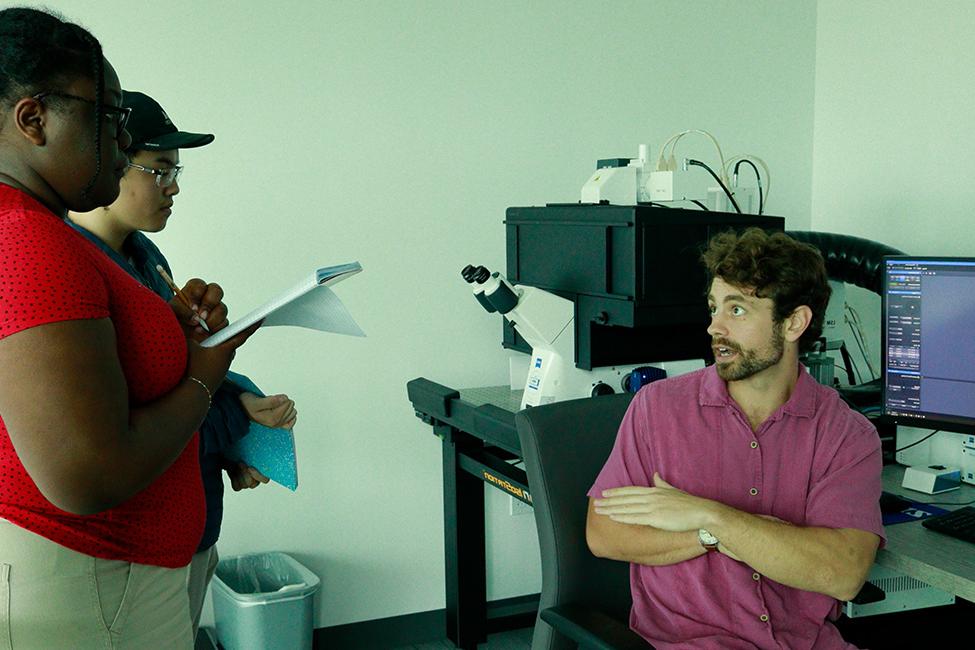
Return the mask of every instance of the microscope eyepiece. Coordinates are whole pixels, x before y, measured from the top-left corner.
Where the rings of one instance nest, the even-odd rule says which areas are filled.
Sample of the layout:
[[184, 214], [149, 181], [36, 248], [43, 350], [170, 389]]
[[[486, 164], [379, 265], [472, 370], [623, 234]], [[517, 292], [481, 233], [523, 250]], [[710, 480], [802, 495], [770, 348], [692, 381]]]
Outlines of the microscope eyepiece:
[[467, 265], [461, 272], [462, 277], [469, 283], [473, 284], [475, 283], [480, 284], [486, 281], [491, 275], [490, 271], [485, 266], [479, 266]]

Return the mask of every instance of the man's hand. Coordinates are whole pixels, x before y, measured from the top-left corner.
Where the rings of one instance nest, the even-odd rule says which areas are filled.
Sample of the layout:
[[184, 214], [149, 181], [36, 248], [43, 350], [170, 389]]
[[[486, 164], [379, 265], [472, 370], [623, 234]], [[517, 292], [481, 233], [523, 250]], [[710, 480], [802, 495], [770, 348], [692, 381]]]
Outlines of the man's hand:
[[256, 487], [261, 484], [266, 484], [270, 480], [262, 474], [258, 470], [243, 463], [232, 463], [225, 468], [231, 480], [232, 489], [239, 492], [243, 489], [251, 489]]
[[296, 422], [297, 414], [294, 402], [285, 395], [274, 395], [266, 397], [261, 397], [253, 393], [245, 392], [239, 396], [241, 404], [250, 420], [267, 427], [292, 429]]
[[662, 479], [658, 473], [654, 473], [654, 487], [628, 486], [603, 491], [602, 498], [594, 501], [595, 513], [606, 515], [616, 522], [649, 526], [662, 530], [674, 532], [694, 531], [708, 527], [718, 509], [726, 507], [717, 502], [694, 496], [675, 488]]

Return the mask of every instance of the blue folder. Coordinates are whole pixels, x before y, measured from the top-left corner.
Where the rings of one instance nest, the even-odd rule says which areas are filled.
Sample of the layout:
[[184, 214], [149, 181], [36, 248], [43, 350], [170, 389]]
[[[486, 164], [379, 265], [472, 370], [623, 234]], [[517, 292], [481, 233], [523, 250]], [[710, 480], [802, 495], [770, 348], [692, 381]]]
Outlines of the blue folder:
[[[224, 453], [227, 458], [242, 462], [256, 469], [270, 479], [295, 492], [298, 484], [295, 447], [293, 433], [290, 429], [268, 427], [251, 421], [248, 433]], [[244, 390], [262, 396], [266, 396], [249, 379], [237, 373], [227, 372], [227, 379]]]

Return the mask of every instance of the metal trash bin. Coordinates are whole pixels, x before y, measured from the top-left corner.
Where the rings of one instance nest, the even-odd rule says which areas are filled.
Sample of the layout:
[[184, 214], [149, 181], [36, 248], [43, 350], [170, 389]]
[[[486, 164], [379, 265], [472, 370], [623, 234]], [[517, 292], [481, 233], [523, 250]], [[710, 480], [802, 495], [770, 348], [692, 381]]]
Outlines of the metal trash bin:
[[320, 585], [319, 577], [285, 553], [269, 552], [241, 555], [223, 559], [218, 563], [212, 583], [212, 593], [216, 631], [218, 640], [225, 650], [311, 650], [314, 624], [313, 598]]

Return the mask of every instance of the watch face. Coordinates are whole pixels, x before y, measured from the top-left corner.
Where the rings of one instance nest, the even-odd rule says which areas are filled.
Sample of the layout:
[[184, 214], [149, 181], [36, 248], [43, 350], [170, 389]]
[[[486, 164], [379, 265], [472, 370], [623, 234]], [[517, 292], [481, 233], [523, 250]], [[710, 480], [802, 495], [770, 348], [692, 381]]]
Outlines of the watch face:
[[719, 540], [709, 532], [704, 529], [700, 529], [698, 533], [700, 543], [707, 548], [711, 548], [715, 547], [719, 544]]

